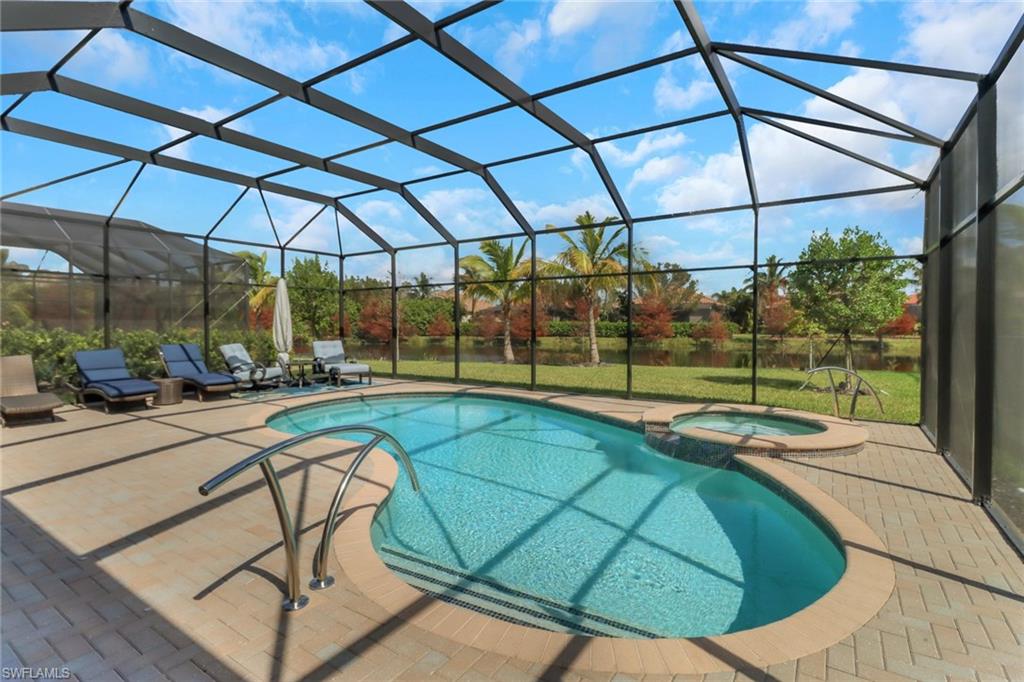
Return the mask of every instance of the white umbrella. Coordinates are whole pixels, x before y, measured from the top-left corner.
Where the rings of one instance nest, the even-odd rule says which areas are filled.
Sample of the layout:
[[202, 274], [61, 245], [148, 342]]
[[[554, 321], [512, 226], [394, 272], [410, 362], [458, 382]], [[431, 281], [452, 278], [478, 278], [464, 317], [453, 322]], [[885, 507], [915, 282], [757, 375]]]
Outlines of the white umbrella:
[[287, 284], [284, 278], [280, 278], [277, 282], [273, 320], [273, 335], [279, 361], [283, 359], [286, 364], [291, 351], [293, 343], [292, 322]]

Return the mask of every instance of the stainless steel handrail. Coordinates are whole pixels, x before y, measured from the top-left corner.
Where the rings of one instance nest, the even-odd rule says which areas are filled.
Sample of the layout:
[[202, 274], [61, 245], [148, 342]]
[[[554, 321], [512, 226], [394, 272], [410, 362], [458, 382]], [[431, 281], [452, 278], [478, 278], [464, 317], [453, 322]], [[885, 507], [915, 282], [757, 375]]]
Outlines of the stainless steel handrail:
[[880, 410], [884, 415], [884, 407], [875, 388], [863, 377], [855, 371], [836, 366], [822, 366], [807, 370], [808, 377], [805, 381], [797, 390], [802, 390], [809, 384], [816, 373], [823, 371], [827, 371], [833, 399], [833, 406], [834, 416], [839, 417], [839, 402], [838, 393], [832, 371], [839, 371], [858, 380], [854, 387], [848, 419], [854, 420], [858, 397], [862, 385], [866, 385], [871, 395], [875, 398]]
[[317, 576], [311, 584], [316, 583], [317, 589], [330, 586], [334, 582], [326, 573], [326, 559], [342, 498], [355, 471], [371, 451], [384, 440], [391, 443], [409, 474], [414, 490], [419, 491], [419, 482], [408, 454], [393, 436], [379, 428], [367, 425], [346, 425], [323, 428], [298, 435], [261, 450], [230, 467], [198, 487], [200, 495], [207, 496], [219, 487], [255, 465], [259, 465], [269, 488], [281, 528], [286, 555], [286, 579], [287, 595], [282, 607], [287, 611], [299, 610], [308, 603], [308, 597], [301, 594], [298, 561], [298, 541], [276, 471], [270, 460], [273, 455], [307, 441], [334, 434], [357, 432], [374, 434], [374, 438], [360, 450], [337, 490], [325, 523], [324, 534], [318, 547], [314, 565]]

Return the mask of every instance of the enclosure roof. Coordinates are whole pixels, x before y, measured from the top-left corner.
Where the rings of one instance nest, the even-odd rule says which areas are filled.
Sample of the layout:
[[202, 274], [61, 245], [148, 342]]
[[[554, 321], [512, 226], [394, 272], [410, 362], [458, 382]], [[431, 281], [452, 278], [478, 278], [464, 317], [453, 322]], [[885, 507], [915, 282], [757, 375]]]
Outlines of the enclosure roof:
[[[180, 277], [183, 272], [190, 272], [195, 277], [201, 277], [203, 265], [203, 247], [187, 238], [138, 221], [115, 218], [110, 220], [105, 216], [4, 201], [0, 203], [0, 230], [4, 246], [37, 249], [56, 253], [78, 270], [85, 273], [102, 273], [104, 269], [104, 226], [110, 226], [109, 272], [112, 277]], [[236, 256], [211, 248], [208, 254], [210, 266], [244, 267], [244, 262]]]
[[[571, 215], [588, 209], [627, 225], [798, 203], [926, 188], [939, 150], [964, 127], [960, 115], [1012, 57], [1024, 30], [1020, 3], [925, 5], [834, 3], [762, 3], [746, 23], [733, 3], [669, 2], [456, 3], [457, 11], [437, 18], [442, 3], [371, 0], [354, 3], [82, 2], [11, 0], [4, 3], [3, 40], [11, 49], [2, 76], [2, 129], [21, 138], [71, 151], [74, 160], [59, 177], [24, 172], [12, 161], [3, 199], [95, 179], [111, 217], [144, 218], [169, 229], [178, 211], [187, 234], [322, 253], [357, 253], [534, 233], [571, 226]], [[182, 174], [207, 184], [174, 200], [165, 194]], [[232, 226], [243, 206], [266, 213], [258, 230], [250, 217]], [[41, 59], [44, 45], [64, 46], [53, 63]], [[862, 31], [840, 42], [860, 11]], [[989, 28], [970, 34], [968, 18]], [[59, 194], [43, 203], [63, 204]]]

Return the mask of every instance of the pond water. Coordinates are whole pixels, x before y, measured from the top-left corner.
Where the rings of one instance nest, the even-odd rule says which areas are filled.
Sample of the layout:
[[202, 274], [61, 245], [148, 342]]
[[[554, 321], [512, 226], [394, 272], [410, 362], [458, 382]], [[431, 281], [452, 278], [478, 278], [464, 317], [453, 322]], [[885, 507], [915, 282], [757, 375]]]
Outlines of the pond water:
[[[733, 368], [742, 368], [751, 366], [752, 351], [743, 349], [716, 349], [708, 345], [700, 345], [687, 348], [658, 348], [637, 341], [633, 351], [634, 365]], [[882, 351], [857, 349], [854, 353], [854, 364], [858, 369], [914, 372], [919, 370], [918, 357], [892, 354]], [[540, 345], [537, 350], [537, 364], [556, 365], [573, 365], [588, 362], [586, 342], [567, 341], [559, 347], [551, 348]], [[440, 341], [417, 341], [410, 343], [402, 342], [401, 358], [405, 360], [427, 360], [454, 361], [454, 345]], [[765, 347], [759, 350], [759, 366], [764, 368], [803, 369], [809, 365], [808, 353], [779, 352]], [[503, 362], [503, 353], [501, 343], [484, 343], [468, 339], [462, 341], [461, 362]], [[349, 352], [361, 359], [390, 359], [390, 350], [386, 344], [369, 344], [349, 339], [345, 341]], [[621, 349], [600, 349], [602, 363], [626, 364], [627, 354], [623, 343]], [[529, 357], [527, 346], [517, 344], [515, 351], [518, 360], [528, 365]], [[835, 349], [829, 357], [829, 364], [843, 365], [842, 350]], [[821, 358], [816, 356], [816, 365], [822, 365]]]

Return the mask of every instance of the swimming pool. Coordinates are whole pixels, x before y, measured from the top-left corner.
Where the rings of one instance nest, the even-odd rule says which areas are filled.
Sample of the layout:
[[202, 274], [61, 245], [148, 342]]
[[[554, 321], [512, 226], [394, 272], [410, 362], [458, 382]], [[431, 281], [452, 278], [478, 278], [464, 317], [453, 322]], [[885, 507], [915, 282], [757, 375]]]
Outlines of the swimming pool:
[[480, 397], [446, 395], [347, 400], [278, 413], [267, 424], [284, 432], [299, 433], [332, 425], [368, 423], [391, 432], [405, 446], [415, 464], [423, 490], [413, 494], [406, 473], [400, 470], [394, 491], [373, 522], [372, 540], [383, 561], [403, 580], [438, 597], [513, 621], [567, 632], [634, 637], [687, 637], [728, 633], [769, 623], [798, 611], [822, 596], [838, 581], [846, 565], [841, 550], [819, 526], [790, 503], [739, 471], [707, 467], [663, 456], [643, 443], [643, 434], [613, 424], [530, 403]]
[[697, 427], [742, 436], [755, 436], [762, 435], [785, 436], [805, 435], [821, 433], [826, 430], [824, 426], [812, 421], [776, 415], [749, 413], [707, 412], [709, 413], [695, 413], [680, 417], [672, 422], [671, 429], [678, 432], [690, 428]]

